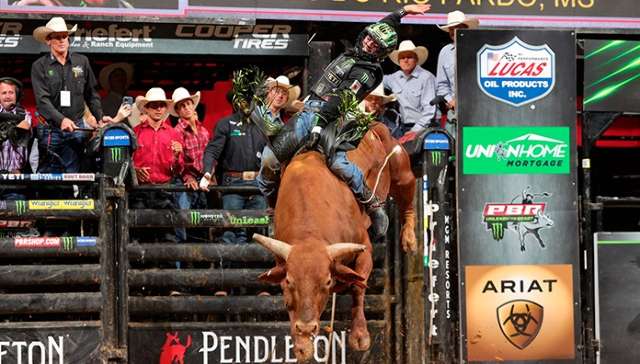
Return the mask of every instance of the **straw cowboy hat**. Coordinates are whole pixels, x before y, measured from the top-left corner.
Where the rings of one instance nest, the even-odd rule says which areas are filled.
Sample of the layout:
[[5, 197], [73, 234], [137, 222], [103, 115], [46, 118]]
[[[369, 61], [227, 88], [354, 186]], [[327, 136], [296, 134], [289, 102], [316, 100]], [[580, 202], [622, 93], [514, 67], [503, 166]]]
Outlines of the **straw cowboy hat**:
[[123, 62], [118, 62], [110, 64], [102, 69], [99, 74], [99, 83], [101, 87], [105, 90], [110, 90], [109, 79], [112, 72], [118, 69], [120, 69], [125, 73], [126, 77], [126, 84], [125, 88], [129, 87], [132, 81], [133, 77], [133, 67], [131, 64]]
[[368, 96], [377, 96], [382, 98], [382, 100], [383, 104], [387, 104], [387, 103], [396, 101], [396, 99], [397, 99], [395, 94], [385, 95], [383, 84], [384, 83], [380, 83]]
[[53, 17], [47, 22], [45, 26], [41, 26], [37, 28], [33, 31], [33, 38], [42, 43], [46, 43], [47, 37], [49, 34], [54, 33], [67, 32], [69, 35], [77, 30], [77, 24], [72, 27], [73, 28], [68, 28], [64, 19], [60, 17]]
[[447, 14], [447, 25], [437, 26], [442, 30], [448, 32], [449, 28], [462, 24], [466, 24], [468, 28], [473, 29], [479, 27], [479, 21], [477, 18], [473, 18], [467, 17], [462, 11], [456, 10]]
[[417, 64], [420, 65], [424, 64], [428, 57], [428, 51], [426, 47], [420, 46], [416, 47], [414, 43], [410, 40], [403, 40], [400, 44], [398, 49], [393, 51], [389, 56], [393, 63], [399, 66], [399, 60], [398, 58], [400, 53], [407, 52], [412, 52], [416, 55], [418, 59]]
[[269, 77], [265, 82], [267, 87], [269, 90], [273, 87], [280, 87], [285, 88], [288, 92], [288, 100], [285, 106], [286, 107], [290, 105], [300, 96], [301, 90], [299, 86], [292, 86], [288, 77], [283, 75], [281, 75], [276, 78]]
[[166, 102], [168, 107], [172, 107], [172, 100], [167, 99], [165, 92], [162, 88], [156, 87], [152, 87], [154, 88], [149, 89], [145, 95], [142, 99], [136, 100], [136, 105], [139, 110], [143, 110], [146, 105], [150, 102]]
[[175, 106], [180, 102], [189, 99], [193, 100], [194, 105], [194, 109], [198, 105], [201, 96], [200, 91], [196, 92], [194, 95], [190, 95], [187, 89], [183, 87], [178, 87], [180, 88], [175, 89], [172, 95], [172, 103], [169, 107], [168, 110], [171, 115], [177, 117], [179, 116], [175, 110]]

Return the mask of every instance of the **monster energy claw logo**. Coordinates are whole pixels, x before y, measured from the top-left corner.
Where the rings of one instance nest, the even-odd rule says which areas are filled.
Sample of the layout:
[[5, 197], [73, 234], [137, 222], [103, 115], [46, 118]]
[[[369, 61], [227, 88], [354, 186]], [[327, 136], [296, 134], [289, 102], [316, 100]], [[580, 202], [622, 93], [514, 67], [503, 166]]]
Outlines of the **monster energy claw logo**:
[[504, 237], [504, 224], [502, 223], [494, 223], [492, 224], [491, 225], [491, 229], [493, 237], [496, 241], [501, 241]]
[[191, 211], [190, 214], [190, 220], [192, 225], [199, 225], [201, 221], [201, 213], [196, 211]]
[[114, 162], [118, 162], [122, 159], [123, 155], [123, 151], [122, 153], [123, 148], [111, 148], [111, 153], [112, 161]]
[[74, 249], [74, 238], [72, 237], [62, 237], [63, 247], [64, 250], [69, 251], [73, 249]]
[[22, 215], [22, 214], [26, 213], [26, 208], [27, 204], [25, 200], [17, 200], [16, 202], [15, 200], [16, 207], [16, 211], [17, 215]]
[[437, 165], [441, 164], [444, 156], [444, 152], [440, 151], [431, 151], [431, 156], [432, 164]]

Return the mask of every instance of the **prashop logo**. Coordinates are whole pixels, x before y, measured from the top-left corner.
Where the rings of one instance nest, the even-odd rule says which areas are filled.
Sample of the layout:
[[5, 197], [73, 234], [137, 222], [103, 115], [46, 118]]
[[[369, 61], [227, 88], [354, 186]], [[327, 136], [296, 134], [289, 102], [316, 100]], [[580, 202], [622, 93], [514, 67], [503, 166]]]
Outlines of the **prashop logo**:
[[487, 230], [491, 232], [493, 239], [498, 242], [504, 239], [506, 231], [511, 231], [519, 237], [521, 253], [526, 250], [525, 244], [529, 236], [533, 237], [539, 244], [541, 248], [546, 248], [541, 231], [552, 227], [554, 223], [552, 219], [545, 213], [546, 203], [533, 201], [537, 199], [550, 197], [551, 193], [547, 192], [535, 193], [531, 192], [531, 186], [527, 186], [520, 195], [515, 196], [509, 203], [486, 203], [483, 210], [483, 221], [486, 225]]
[[165, 341], [161, 349], [159, 364], [185, 364], [184, 359], [186, 351], [192, 344], [192, 339], [191, 335], [187, 336], [186, 343], [183, 345], [179, 336], [178, 332], [171, 333], [167, 331]]
[[463, 153], [463, 174], [570, 174], [570, 127], [464, 127], [462, 131]]
[[507, 104], [518, 107], [540, 99], [549, 94], [554, 88], [556, 76], [555, 71], [556, 65], [555, 54], [547, 44], [535, 46], [522, 41], [517, 36], [510, 41], [500, 45], [490, 45], [486, 44], [477, 52], [477, 81], [480, 88], [487, 96]]

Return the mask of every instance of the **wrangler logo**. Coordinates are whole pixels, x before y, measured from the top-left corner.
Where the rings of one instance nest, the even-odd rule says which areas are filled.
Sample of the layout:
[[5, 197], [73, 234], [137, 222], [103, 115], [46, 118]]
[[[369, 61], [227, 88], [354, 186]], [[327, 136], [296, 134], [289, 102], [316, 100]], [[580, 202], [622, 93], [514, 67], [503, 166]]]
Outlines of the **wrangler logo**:
[[499, 326], [503, 334], [511, 344], [521, 350], [525, 348], [535, 339], [539, 332], [543, 321], [543, 307], [535, 302], [527, 300], [515, 300], [504, 303], [497, 308], [497, 313]]

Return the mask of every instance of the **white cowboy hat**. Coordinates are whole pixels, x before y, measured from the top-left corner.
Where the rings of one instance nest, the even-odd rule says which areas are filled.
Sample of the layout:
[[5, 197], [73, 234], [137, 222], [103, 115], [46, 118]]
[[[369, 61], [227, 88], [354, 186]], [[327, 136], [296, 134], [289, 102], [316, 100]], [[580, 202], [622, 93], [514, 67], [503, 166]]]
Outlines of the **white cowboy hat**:
[[299, 86], [292, 86], [288, 77], [283, 75], [281, 75], [276, 78], [269, 77], [265, 82], [266, 86], [269, 91], [273, 87], [280, 87], [285, 88], [288, 92], [288, 100], [285, 106], [286, 107], [290, 105], [300, 96], [301, 90]]
[[400, 53], [407, 52], [413, 52], [418, 57], [417, 64], [422, 65], [426, 61], [428, 57], [428, 51], [426, 47], [420, 46], [416, 47], [414, 43], [410, 40], [403, 40], [400, 44], [398, 49], [393, 51], [389, 56], [393, 63], [399, 66], [399, 62], [398, 58]]
[[101, 87], [105, 90], [110, 90], [109, 79], [112, 72], [120, 68], [125, 73], [126, 77], [126, 88], [130, 87], [133, 77], [133, 67], [131, 64], [123, 62], [116, 62], [108, 65], [102, 68], [99, 74], [99, 83]]
[[190, 95], [188, 90], [184, 87], [180, 87], [175, 89], [172, 95], [172, 104], [168, 108], [169, 113], [173, 116], [178, 117], [178, 113], [175, 111], [175, 107], [178, 103], [187, 99], [191, 99], [194, 104], [194, 109], [198, 105], [201, 96], [200, 91], [196, 92], [194, 95]]
[[47, 22], [45, 26], [41, 26], [37, 28], [33, 31], [33, 38], [42, 43], [46, 43], [46, 39], [49, 34], [53, 33], [66, 32], [70, 34], [77, 30], [77, 24], [72, 27], [73, 28], [68, 28], [64, 19], [60, 17], [53, 17]]
[[397, 99], [395, 94], [385, 95], [384, 90], [383, 83], [380, 83], [372, 92], [367, 95], [368, 96], [378, 96], [382, 98], [383, 104], [387, 104], [387, 103], [396, 101], [396, 99]]
[[437, 26], [442, 30], [448, 32], [449, 28], [462, 24], [466, 24], [468, 28], [473, 29], [479, 27], [479, 20], [476, 18], [468, 18], [462, 11], [456, 10], [447, 14], [447, 25]]
[[171, 107], [172, 103], [172, 100], [167, 99], [165, 92], [162, 88], [156, 87], [152, 87], [154, 88], [149, 89], [145, 95], [142, 99], [136, 100], [136, 105], [139, 110], [143, 110], [147, 103], [152, 102], [166, 102], [168, 107]]

